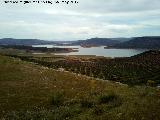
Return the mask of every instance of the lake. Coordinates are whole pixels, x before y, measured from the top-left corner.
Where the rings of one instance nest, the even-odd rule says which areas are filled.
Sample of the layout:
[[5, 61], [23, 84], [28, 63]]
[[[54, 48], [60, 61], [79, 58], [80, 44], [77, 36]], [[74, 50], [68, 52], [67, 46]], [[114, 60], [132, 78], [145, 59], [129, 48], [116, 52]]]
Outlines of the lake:
[[33, 47], [44, 47], [51, 48], [55, 47], [62, 48], [76, 48], [80, 51], [79, 52], [63, 53], [59, 53], [54, 55], [94, 55], [98, 56], [111, 57], [128, 57], [136, 55], [144, 52], [148, 50], [144, 49], [104, 49], [104, 46], [99, 47], [85, 48], [84, 48], [80, 46], [63, 46], [47, 45], [33, 45]]

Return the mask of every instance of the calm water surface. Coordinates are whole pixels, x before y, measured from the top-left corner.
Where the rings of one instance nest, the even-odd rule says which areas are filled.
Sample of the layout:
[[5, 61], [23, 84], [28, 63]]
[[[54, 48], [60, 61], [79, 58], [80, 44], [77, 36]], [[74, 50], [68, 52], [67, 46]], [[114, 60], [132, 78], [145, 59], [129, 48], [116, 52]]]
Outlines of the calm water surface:
[[62, 48], [76, 48], [80, 51], [79, 52], [63, 53], [59, 53], [54, 55], [94, 55], [98, 56], [111, 57], [128, 57], [136, 55], [144, 52], [148, 50], [144, 49], [104, 49], [104, 46], [99, 47], [85, 48], [84, 48], [80, 46], [62, 46], [46, 45], [33, 45], [33, 47], [44, 47], [51, 48], [55, 47]]

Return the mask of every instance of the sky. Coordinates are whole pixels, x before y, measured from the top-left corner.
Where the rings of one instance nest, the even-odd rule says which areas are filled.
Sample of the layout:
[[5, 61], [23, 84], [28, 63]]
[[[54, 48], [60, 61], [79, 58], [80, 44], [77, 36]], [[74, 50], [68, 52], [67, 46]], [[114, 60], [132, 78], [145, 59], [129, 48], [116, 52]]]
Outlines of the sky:
[[4, 0], [0, 0], [0, 38], [19, 38], [19, 39], [23, 38], [27, 39], [32, 38], [32, 39], [55, 40], [82, 40], [90, 38], [98, 37], [105, 38], [128, 37], [145, 36], [160, 36], [160, 0], [77, 0], [79, 3], [68, 3], [70, 4], [63, 3], [55, 4], [55, 1], [53, 0], [53, 4], [35, 3], [26, 4], [20, 3], [15, 4], [11, 3], [4, 3]]

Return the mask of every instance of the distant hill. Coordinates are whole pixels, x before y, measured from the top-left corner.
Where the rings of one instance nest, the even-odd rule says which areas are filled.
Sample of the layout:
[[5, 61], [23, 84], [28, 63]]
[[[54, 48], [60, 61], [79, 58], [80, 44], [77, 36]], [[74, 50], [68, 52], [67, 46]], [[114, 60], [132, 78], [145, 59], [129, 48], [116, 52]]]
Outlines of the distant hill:
[[55, 44], [55, 42], [42, 40], [34, 39], [20, 39], [6, 38], [2, 38], [4, 39], [0, 39], [0, 45], [34, 45], [49, 44]]
[[148, 37], [142, 37], [124, 38], [93, 38], [85, 40], [71, 41], [50, 41], [35, 39], [20, 39], [6, 38], [0, 39], [0, 45], [38, 45], [51, 44], [62, 45], [66, 44], [71, 45], [75, 45], [92, 46], [108, 46], [112, 48], [133, 48], [150, 49], [160, 49], [160, 36], [153, 36], [155, 37], [150, 36]]
[[2, 38], [4, 39], [0, 39], [0, 45], [37, 45], [52, 44], [61, 45], [65, 44], [74, 45], [94, 45], [98, 46], [100, 45], [104, 45], [108, 46], [109, 45], [113, 45], [119, 43], [121, 43], [117, 40], [112, 40], [108, 38], [93, 38], [85, 40], [69, 41], [50, 41], [35, 39], [20, 39], [6, 38]]
[[109, 38], [109, 39], [118, 41], [123, 42], [125, 42], [131, 40], [133, 38]]
[[112, 47], [117, 48], [139, 48], [154, 49], [160, 49], [160, 36], [157, 36], [153, 37], [136, 37], [131, 39], [131, 40], [117, 44], [112, 46]]
[[82, 40], [77, 41], [71, 44], [74, 45], [98, 45], [96, 46], [104, 45], [108, 46], [113, 45], [120, 43], [120, 41], [116, 40], [112, 40], [108, 38], [90, 38], [92, 39]]

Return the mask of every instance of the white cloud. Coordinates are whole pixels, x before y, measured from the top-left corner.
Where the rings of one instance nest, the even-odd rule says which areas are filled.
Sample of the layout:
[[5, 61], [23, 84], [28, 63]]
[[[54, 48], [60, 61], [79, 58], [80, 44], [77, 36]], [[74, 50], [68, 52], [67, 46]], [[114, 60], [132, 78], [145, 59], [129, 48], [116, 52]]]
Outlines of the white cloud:
[[0, 29], [1, 37], [12, 37], [50, 39], [64, 39], [62, 40], [69, 39], [83, 39], [93, 37], [122, 37], [138, 35], [149, 35], [146, 33], [153, 33], [150, 31], [154, 30], [155, 35], [159, 35], [159, 31], [157, 26], [160, 26], [160, 6], [159, 8], [160, 0], [79, 0], [79, 5], [56, 5], [52, 6], [48, 5], [10, 5], [0, 4]]

